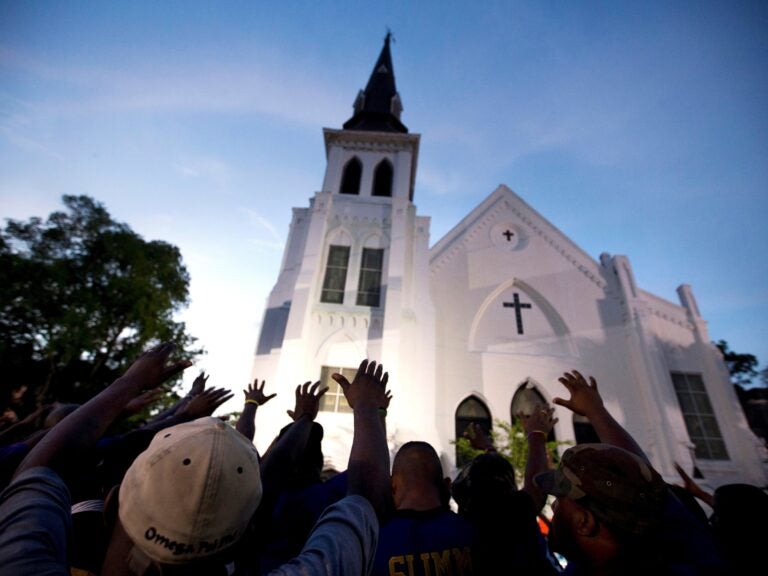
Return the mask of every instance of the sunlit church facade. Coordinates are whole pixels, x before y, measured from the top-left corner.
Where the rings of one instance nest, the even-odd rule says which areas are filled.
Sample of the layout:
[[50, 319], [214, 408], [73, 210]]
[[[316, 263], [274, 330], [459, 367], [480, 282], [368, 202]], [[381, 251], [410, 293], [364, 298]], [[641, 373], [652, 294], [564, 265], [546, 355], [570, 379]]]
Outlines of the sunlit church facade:
[[[456, 472], [456, 440], [470, 421], [488, 428], [539, 401], [569, 395], [557, 378], [573, 368], [595, 377], [609, 411], [632, 433], [668, 481], [679, 482], [673, 463], [679, 463], [711, 487], [736, 481], [767, 485], [763, 443], [750, 431], [719, 351], [714, 347], [689, 285], [679, 286], [677, 304], [640, 289], [627, 256], [603, 254], [596, 261], [506, 185], [499, 186], [437, 242], [430, 246], [430, 218], [419, 214], [414, 202], [420, 135], [409, 132], [401, 120], [402, 103], [396, 88], [388, 35], [365, 89], [357, 95], [352, 116], [340, 129], [324, 129], [327, 166], [321, 190], [309, 199], [309, 206], [294, 209], [279, 275], [269, 296], [255, 353], [252, 377], [264, 380], [277, 397], [258, 411], [256, 445], [263, 450], [287, 421], [286, 410], [293, 408], [295, 385], [320, 379], [328, 386], [317, 421], [325, 427], [323, 446], [328, 467], [346, 468], [353, 428], [351, 410], [330, 374], [337, 371], [352, 377], [362, 358], [378, 360], [389, 373], [393, 397], [386, 422], [391, 451], [406, 441], [418, 439], [432, 443], [442, 457], [446, 474]], [[554, 438], [571, 443], [595, 440], [589, 422], [558, 406]]]

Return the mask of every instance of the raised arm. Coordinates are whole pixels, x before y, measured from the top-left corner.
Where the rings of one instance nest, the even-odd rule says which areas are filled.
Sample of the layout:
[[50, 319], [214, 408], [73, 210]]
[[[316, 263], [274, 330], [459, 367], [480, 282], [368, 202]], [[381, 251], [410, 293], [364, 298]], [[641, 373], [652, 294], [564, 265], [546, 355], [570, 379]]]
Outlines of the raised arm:
[[388, 373], [383, 372], [383, 366], [367, 359], [361, 362], [356, 375], [351, 384], [342, 374], [336, 373], [331, 376], [340, 384], [350, 406], [353, 410], [354, 420], [353, 440], [348, 467], [348, 493], [361, 495], [370, 501], [380, 519], [386, 518], [392, 508], [389, 469], [390, 471], [389, 455], [384, 422], [380, 411], [389, 405], [390, 397], [387, 391]]
[[707, 504], [710, 508], [714, 509], [715, 505], [714, 495], [706, 491], [691, 477], [687, 473], [676, 461], [675, 464], [675, 469], [681, 477], [684, 483], [684, 488], [693, 496]]
[[263, 379], [260, 386], [257, 377], [252, 384], [248, 384], [248, 388], [243, 390], [245, 398], [243, 409], [236, 425], [237, 430], [252, 441], [255, 434], [255, 420], [257, 408], [275, 397], [276, 393], [268, 395], [264, 393], [265, 382]]
[[539, 403], [533, 410], [531, 414], [518, 413], [517, 416], [520, 420], [526, 435], [528, 446], [528, 452], [522, 490], [526, 492], [531, 496], [538, 512], [542, 509], [546, 501], [546, 495], [536, 484], [533, 479], [536, 474], [546, 471], [549, 467], [549, 462], [546, 447], [547, 437], [558, 420], [554, 415], [554, 408]]
[[160, 421], [149, 423], [142, 428], [144, 430], [159, 430], [185, 422], [188, 422], [203, 417], [212, 416], [216, 409], [225, 403], [233, 397], [233, 393], [225, 388], [210, 388], [193, 397], [179, 408], [175, 413]]
[[39, 407], [24, 418], [15, 422], [0, 432], [0, 446], [4, 446], [23, 441], [30, 436], [43, 428], [43, 424], [46, 417], [54, 408], [55, 404], [46, 404]]
[[480, 425], [476, 422], [472, 422], [468, 424], [463, 433], [463, 437], [469, 440], [470, 445], [473, 449], [483, 451], [487, 453], [497, 452], [492, 440]]
[[320, 380], [313, 383], [309, 381], [296, 387], [294, 409], [286, 411], [293, 420], [293, 422], [284, 433], [273, 442], [264, 455], [262, 461], [262, 475], [265, 480], [265, 484], [270, 486], [276, 481], [280, 484], [285, 474], [291, 472], [305, 447], [309, 438], [313, 423], [318, 413], [320, 400], [329, 387], [320, 388]]
[[582, 374], [575, 370], [571, 370], [558, 379], [568, 390], [571, 396], [569, 401], [559, 397], [553, 398], [553, 403], [563, 406], [578, 414], [588, 418], [601, 442], [624, 448], [648, 461], [647, 457], [640, 446], [623, 426], [617, 422], [604, 406], [603, 400], [598, 391], [597, 383], [594, 377], [590, 376], [588, 383]]
[[142, 390], [154, 388], [176, 375], [191, 365], [191, 361], [185, 360], [168, 363], [169, 356], [176, 346], [172, 343], [165, 343], [157, 346], [141, 355], [124, 374], [103, 391], [84, 404], [61, 421], [34, 447], [16, 470], [16, 477], [25, 470], [37, 466], [46, 466], [52, 468], [63, 476], [76, 465], [78, 455], [91, 448], [104, 433], [111, 423], [119, 416], [131, 399], [140, 394]]

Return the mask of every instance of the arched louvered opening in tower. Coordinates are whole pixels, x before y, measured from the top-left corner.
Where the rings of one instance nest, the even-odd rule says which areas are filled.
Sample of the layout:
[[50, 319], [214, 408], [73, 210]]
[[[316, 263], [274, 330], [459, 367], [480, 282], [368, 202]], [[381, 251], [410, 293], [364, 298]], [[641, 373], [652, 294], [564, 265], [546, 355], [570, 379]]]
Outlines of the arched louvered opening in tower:
[[391, 163], [388, 159], [384, 159], [377, 165], [374, 174], [373, 196], [386, 197], [392, 197], [393, 168]]
[[356, 156], [348, 161], [344, 168], [341, 184], [340, 193], [343, 194], [347, 194], [358, 195], [360, 190], [360, 186], [362, 171], [362, 163]]

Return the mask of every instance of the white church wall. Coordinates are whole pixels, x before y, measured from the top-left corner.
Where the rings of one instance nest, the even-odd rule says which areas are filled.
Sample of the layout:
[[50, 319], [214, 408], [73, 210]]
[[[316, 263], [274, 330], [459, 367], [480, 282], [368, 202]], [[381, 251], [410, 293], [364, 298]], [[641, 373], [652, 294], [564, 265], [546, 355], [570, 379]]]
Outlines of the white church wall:
[[[437, 323], [437, 366], [445, 365], [443, 386], [446, 399], [453, 409], [467, 396], [467, 382], [480, 381], [473, 386], [487, 398], [493, 417], [509, 421], [512, 398], [519, 384], [531, 378], [540, 383], [539, 390], [547, 400], [568, 393], [557, 380], [566, 371], [576, 369], [597, 379], [610, 410], [657, 459], [669, 460], [668, 449], [658, 431], [665, 428], [656, 408], [659, 391], [654, 387], [660, 370], [648, 357], [647, 342], [631, 320], [630, 310], [620, 301], [624, 295], [606, 259], [599, 263], [589, 258], [503, 186], [461, 223], [461, 233], [439, 247], [439, 256], [432, 260], [432, 292], [439, 315]], [[556, 429], [559, 440], [573, 441], [574, 437], [572, 414], [560, 409], [564, 414]], [[444, 413], [439, 421], [440, 434], [453, 437], [454, 414]], [[527, 305], [515, 323], [516, 303]], [[626, 264], [624, 274], [632, 272]]]
[[[309, 209], [295, 209], [279, 277], [269, 299], [254, 365], [254, 377], [268, 380], [267, 391], [279, 394], [257, 413], [256, 444], [262, 451], [287, 421], [286, 410], [293, 408], [295, 386], [319, 378], [322, 366], [356, 368], [364, 357], [381, 362], [390, 374], [391, 401], [387, 423], [390, 452], [408, 440], [426, 440], [435, 446], [449, 475], [454, 473], [456, 409], [471, 394], [485, 403], [494, 419], [509, 421], [512, 400], [521, 383], [532, 383], [547, 402], [569, 393], [557, 378], [574, 369], [596, 378], [607, 409], [630, 431], [668, 481], [677, 481], [674, 462], [692, 466], [692, 447], [670, 375], [672, 371], [701, 374], [729, 451], [729, 461], [697, 461], [711, 486], [733, 480], [766, 484], [766, 474], [754, 435], [749, 431], [721, 358], [713, 347], [689, 285], [678, 287], [680, 306], [639, 289], [628, 257], [603, 254], [596, 261], [509, 188], [502, 184], [430, 249], [429, 218], [417, 215], [413, 199], [420, 135], [396, 131], [324, 130], [327, 163], [322, 188], [310, 201]], [[323, 448], [328, 464], [338, 469], [346, 468], [353, 429], [352, 414], [323, 411], [316, 418], [325, 428]], [[364, 247], [385, 249], [380, 307], [356, 306], [361, 254]], [[320, 302], [329, 245], [350, 246], [343, 304]], [[372, 197], [374, 171], [384, 160], [393, 168], [392, 197]], [[339, 194], [346, 165], [354, 157], [362, 163], [359, 194]], [[572, 442], [575, 438], [573, 414], [558, 407], [557, 439]]]
[[281, 291], [281, 296], [285, 295], [289, 296], [295, 282], [296, 276], [301, 267], [305, 248], [308, 229], [310, 211], [305, 208], [294, 208], [285, 249], [281, 265], [281, 271], [277, 283], [273, 292]]
[[[750, 429], [720, 353], [710, 340], [706, 323], [701, 317], [690, 286], [682, 285], [677, 289], [682, 305], [677, 305], [640, 289], [640, 296], [648, 303], [650, 312], [648, 325], [653, 338], [656, 342], [665, 367], [667, 377], [659, 383], [666, 388], [670, 399], [664, 403], [668, 420], [674, 425], [674, 437], [677, 449], [676, 460], [690, 469], [694, 462], [703, 473], [712, 487], [731, 481], [736, 477], [761, 485], [768, 479], [765, 466], [759, 463], [766, 460], [766, 453], [762, 442]], [[694, 459], [693, 450], [670, 376], [670, 372], [700, 374], [729, 455], [728, 460], [716, 460]], [[667, 472], [676, 479], [672, 462], [666, 462]]]
[[[765, 460], [766, 455], [763, 443], [750, 429], [720, 353], [711, 342], [700, 339], [694, 330], [686, 330], [682, 327], [659, 318], [655, 322], [658, 338], [663, 342], [665, 358], [670, 371], [701, 375], [729, 456], [728, 460], [696, 460], [696, 464], [713, 486], [730, 481], [738, 474], [756, 484], [764, 484], [767, 478], [765, 466], [758, 465], [761, 459]], [[682, 422], [681, 441], [688, 449], [690, 458], [693, 448]], [[678, 408], [678, 417], [682, 420]]]

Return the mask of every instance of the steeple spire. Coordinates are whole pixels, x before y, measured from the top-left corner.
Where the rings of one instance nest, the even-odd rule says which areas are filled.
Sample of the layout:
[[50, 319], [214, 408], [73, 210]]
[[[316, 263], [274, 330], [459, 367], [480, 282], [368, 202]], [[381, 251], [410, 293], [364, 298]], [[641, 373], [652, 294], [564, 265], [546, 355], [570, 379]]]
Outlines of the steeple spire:
[[384, 41], [384, 45], [372, 72], [365, 89], [359, 92], [355, 101], [353, 117], [343, 124], [343, 128], [347, 130], [355, 130], [408, 133], [408, 129], [400, 120], [402, 106], [396, 86], [390, 51], [391, 32], [388, 31]]

